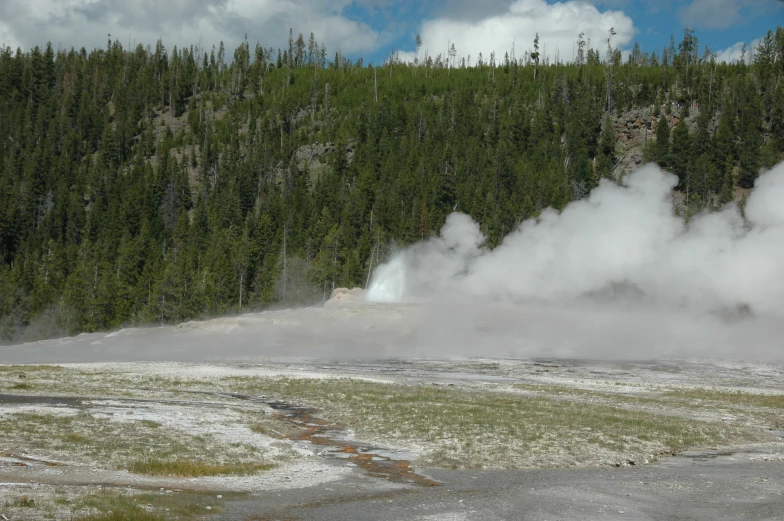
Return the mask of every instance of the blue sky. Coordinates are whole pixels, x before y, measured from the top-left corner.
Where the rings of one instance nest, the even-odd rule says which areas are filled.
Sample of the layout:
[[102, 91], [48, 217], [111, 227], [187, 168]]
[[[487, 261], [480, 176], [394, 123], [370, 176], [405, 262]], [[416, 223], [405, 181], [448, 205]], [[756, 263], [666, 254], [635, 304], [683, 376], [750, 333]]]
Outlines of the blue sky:
[[26, 48], [51, 42], [57, 47], [104, 47], [109, 33], [123, 43], [153, 45], [160, 37], [168, 47], [197, 44], [205, 50], [223, 40], [230, 52], [247, 34], [250, 41], [273, 47], [285, 47], [289, 28], [307, 35], [313, 31], [319, 41], [326, 44], [331, 57], [337, 49], [354, 59], [362, 55], [366, 61], [382, 62], [396, 49], [403, 59], [415, 59], [414, 35], [421, 34], [424, 42], [418, 57], [442, 55], [454, 43], [459, 58], [475, 64], [481, 51], [485, 62], [494, 51], [498, 58], [513, 50], [518, 58], [531, 49], [535, 32], [540, 34], [542, 54], [565, 61], [573, 58], [577, 35], [582, 32], [595, 48], [604, 51], [610, 26], [615, 29], [612, 45], [628, 50], [637, 40], [647, 52], [667, 47], [671, 33], [680, 42], [685, 27], [694, 28], [701, 50], [707, 45], [723, 59], [738, 59], [742, 42], [749, 44], [784, 22], [784, 0], [563, 0], [558, 3], [548, 0], [169, 0], [160, 3], [145, 0], [3, 0], [3, 16], [0, 20], [0, 44]]
[[[784, 25], [784, 1], [776, 0], [609, 0], [586, 2], [594, 5], [601, 14], [610, 11], [623, 12], [633, 22], [633, 32], [629, 41], [621, 44], [622, 48], [630, 49], [635, 41], [639, 42], [644, 51], [661, 53], [662, 49], [669, 45], [671, 34], [677, 43], [682, 39], [685, 28], [694, 29], [702, 52], [706, 46], [723, 57], [737, 58], [743, 42], [748, 45], [779, 25]], [[422, 32], [424, 21], [439, 19], [459, 19], [467, 17], [475, 22], [489, 16], [505, 18], [514, 2], [509, 0], [481, 2], [417, 1], [406, 0], [398, 3], [398, 9], [368, 9], [352, 5], [347, 11], [383, 31], [389, 20], [394, 20], [395, 34], [385, 46], [369, 55], [375, 60], [382, 60], [394, 49], [414, 51], [414, 35]], [[607, 45], [603, 43], [591, 45], [603, 50]], [[550, 6], [558, 2], [546, 0]], [[571, 55], [572, 51], [567, 49], [566, 54]], [[524, 42], [523, 48], [531, 42]], [[469, 4], [476, 4], [472, 9]], [[459, 46], [459, 31], [457, 37]]]

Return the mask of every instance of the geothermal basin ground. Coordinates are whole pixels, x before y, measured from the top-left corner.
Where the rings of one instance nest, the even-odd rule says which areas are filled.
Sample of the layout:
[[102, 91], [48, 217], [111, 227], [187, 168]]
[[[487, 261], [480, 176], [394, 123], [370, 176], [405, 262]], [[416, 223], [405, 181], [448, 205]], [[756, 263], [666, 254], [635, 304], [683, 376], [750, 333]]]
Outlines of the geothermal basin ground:
[[[664, 357], [608, 360], [537, 356], [507, 356], [492, 352], [453, 356], [422, 351], [422, 332], [407, 319], [421, 312], [403, 307], [344, 306], [260, 313], [170, 327], [99, 334], [0, 348], [0, 490], [0, 513], [9, 520], [192, 519], [261, 520], [287, 519], [470, 520], [531, 519], [784, 519], [784, 365], [777, 362]], [[303, 352], [279, 350], [295, 340]], [[355, 342], [342, 353], [336, 350], [339, 342]]]

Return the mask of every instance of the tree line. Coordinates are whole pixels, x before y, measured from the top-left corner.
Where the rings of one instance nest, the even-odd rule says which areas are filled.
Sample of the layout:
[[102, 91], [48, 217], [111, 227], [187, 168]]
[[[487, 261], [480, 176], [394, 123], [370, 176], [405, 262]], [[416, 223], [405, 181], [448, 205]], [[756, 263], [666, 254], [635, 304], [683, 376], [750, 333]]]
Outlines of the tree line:
[[[613, 122], [615, 114], [650, 108], [659, 118], [643, 155], [679, 175], [678, 191], [688, 195], [686, 216], [731, 202], [737, 189], [750, 188], [761, 170], [782, 160], [784, 137], [784, 29], [768, 32], [749, 59], [730, 64], [717, 62], [711, 52], [700, 53], [692, 31], [658, 55], [634, 48], [626, 61], [611, 45], [605, 55], [583, 43], [573, 63], [540, 61], [537, 49], [518, 58], [459, 60], [453, 46], [447, 55], [404, 64], [392, 57], [382, 65], [368, 65], [336, 53], [332, 58], [316, 39], [290, 36], [286, 49], [251, 47], [246, 38], [228, 59], [224, 45], [209, 49], [156, 46], [126, 49], [115, 39], [99, 50], [54, 50], [51, 44], [25, 51], [0, 49], [0, 339], [7, 342], [150, 323], [168, 323], [202, 316], [322, 301], [336, 286], [365, 286], [370, 270], [394, 248], [422, 240], [438, 230], [451, 211], [464, 211], [480, 222], [492, 248], [522, 221], [587, 196], [603, 177], [618, 182], [622, 147]], [[700, 108], [691, 125], [670, 122], [686, 121], [694, 107]]]

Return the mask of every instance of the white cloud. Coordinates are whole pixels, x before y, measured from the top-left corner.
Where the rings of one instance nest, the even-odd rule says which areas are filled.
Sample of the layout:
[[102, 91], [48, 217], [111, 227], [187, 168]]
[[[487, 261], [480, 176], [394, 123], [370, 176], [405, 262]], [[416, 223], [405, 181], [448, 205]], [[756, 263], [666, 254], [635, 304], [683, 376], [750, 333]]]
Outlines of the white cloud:
[[[612, 39], [613, 46], [625, 46], [632, 40], [635, 30], [632, 19], [623, 12], [614, 10], [601, 11], [595, 6], [587, 2], [575, 0], [550, 4], [543, 0], [515, 0], [505, 13], [476, 20], [457, 20], [445, 17], [424, 22], [421, 29], [423, 43], [421, 53], [427, 52], [430, 56], [445, 55], [449, 42], [454, 43], [459, 57], [471, 57], [471, 62], [475, 63], [480, 52], [486, 62], [494, 50], [498, 60], [502, 59], [505, 52], [511, 51], [514, 45], [516, 57], [521, 58], [525, 52], [533, 50], [533, 43], [536, 33], [540, 35], [540, 52], [543, 59], [546, 55], [552, 61], [558, 53], [561, 61], [572, 61], [578, 34], [584, 33], [586, 39], [591, 39], [591, 46], [604, 53], [609, 29], [614, 28], [617, 34]], [[400, 58], [408, 60], [413, 59], [413, 53], [404, 53]]]
[[740, 10], [742, 3], [738, 0], [695, 0], [691, 3], [678, 10], [678, 14], [681, 21], [684, 26], [711, 29], [725, 29], [741, 20]]
[[318, 40], [325, 43], [330, 50], [340, 50], [347, 53], [375, 50], [379, 43], [379, 34], [366, 24], [352, 20], [340, 14], [348, 2], [344, 0], [168, 0], [164, 2], [149, 0], [4, 0], [4, 20], [0, 22], [0, 41], [28, 48], [51, 41], [56, 48], [105, 47], [108, 34], [124, 43], [154, 44], [161, 37], [167, 47], [200, 44], [207, 47], [224, 40], [229, 51], [247, 35], [251, 42], [259, 41], [266, 46], [285, 46], [290, 26], [296, 34], [314, 32]]
[[716, 54], [716, 61], [719, 62], [734, 63], [739, 61], [743, 55], [743, 46], [746, 45], [745, 56], [745, 62], [748, 63], [752, 60], [754, 51], [761, 41], [761, 39], [757, 39], [748, 44], [745, 42], [738, 42], [727, 48], [719, 51]]
[[694, 0], [678, 9], [677, 13], [680, 21], [684, 26], [700, 29], [727, 29], [746, 22], [751, 18], [762, 16], [776, 16], [772, 13], [781, 9], [784, 3], [780, 0]]
[[13, 36], [9, 26], [1, 21], [0, 22], [0, 47], [10, 47], [13, 49], [15, 49], [21, 45], [19, 41]]

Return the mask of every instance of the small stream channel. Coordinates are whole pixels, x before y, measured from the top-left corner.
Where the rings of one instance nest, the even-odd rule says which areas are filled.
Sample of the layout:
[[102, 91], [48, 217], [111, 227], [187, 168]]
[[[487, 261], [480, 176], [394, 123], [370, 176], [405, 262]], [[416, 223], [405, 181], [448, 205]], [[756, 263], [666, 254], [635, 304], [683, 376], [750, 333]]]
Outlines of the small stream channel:
[[292, 440], [305, 441], [325, 448], [318, 454], [337, 459], [345, 459], [366, 471], [372, 476], [399, 483], [410, 483], [422, 486], [438, 486], [438, 482], [414, 472], [409, 460], [403, 458], [399, 452], [377, 447], [373, 447], [348, 439], [348, 432], [344, 425], [331, 422], [315, 416], [316, 410], [312, 408], [294, 405], [278, 401], [268, 401], [267, 404], [278, 412], [277, 418], [293, 424], [303, 430], [291, 437]]

